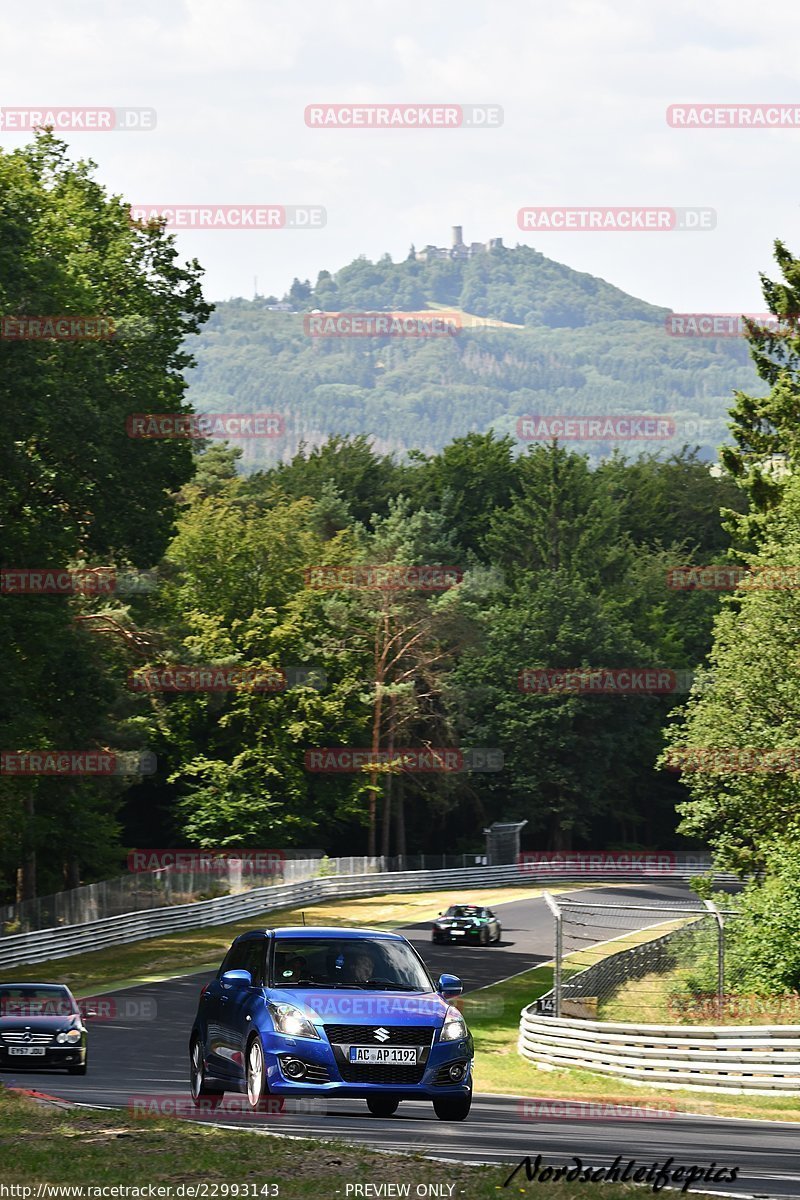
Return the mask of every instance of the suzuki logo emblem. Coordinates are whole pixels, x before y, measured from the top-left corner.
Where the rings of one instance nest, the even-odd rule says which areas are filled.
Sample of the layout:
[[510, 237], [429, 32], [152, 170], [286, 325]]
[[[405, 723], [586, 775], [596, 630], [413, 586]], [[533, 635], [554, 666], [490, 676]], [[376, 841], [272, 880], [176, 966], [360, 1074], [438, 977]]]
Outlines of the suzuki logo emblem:
[[379, 1027], [378, 1029], [374, 1030], [373, 1035], [375, 1039], [381, 1042], [384, 1042], [389, 1039], [391, 1035], [388, 1030], [383, 1027]]

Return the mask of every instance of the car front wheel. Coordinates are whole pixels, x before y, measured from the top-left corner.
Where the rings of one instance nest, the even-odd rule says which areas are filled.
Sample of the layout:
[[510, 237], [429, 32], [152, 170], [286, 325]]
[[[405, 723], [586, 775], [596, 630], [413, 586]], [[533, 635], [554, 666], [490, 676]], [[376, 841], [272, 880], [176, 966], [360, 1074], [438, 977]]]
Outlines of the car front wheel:
[[202, 1046], [199, 1040], [195, 1038], [192, 1043], [190, 1058], [190, 1085], [193, 1102], [197, 1106], [215, 1106], [220, 1103], [224, 1095], [224, 1091], [213, 1091], [209, 1089], [206, 1082], [205, 1069]]
[[472, 1089], [465, 1095], [436, 1097], [433, 1101], [434, 1110], [439, 1120], [456, 1121], [464, 1120], [469, 1114], [472, 1101]]
[[391, 1096], [379, 1095], [372, 1095], [367, 1098], [367, 1105], [370, 1112], [373, 1116], [387, 1118], [393, 1115], [396, 1111], [399, 1104], [399, 1100]]
[[482, 926], [480, 930], [479, 940], [481, 945], [487, 945], [489, 942], [489, 935], [487, 926]]
[[69, 1075], [86, 1075], [88, 1064], [85, 1063], [80, 1065], [66, 1067]]
[[266, 1068], [263, 1049], [259, 1037], [254, 1037], [248, 1046], [246, 1058], [246, 1080], [248, 1104], [253, 1111], [259, 1111], [264, 1107], [268, 1094]]

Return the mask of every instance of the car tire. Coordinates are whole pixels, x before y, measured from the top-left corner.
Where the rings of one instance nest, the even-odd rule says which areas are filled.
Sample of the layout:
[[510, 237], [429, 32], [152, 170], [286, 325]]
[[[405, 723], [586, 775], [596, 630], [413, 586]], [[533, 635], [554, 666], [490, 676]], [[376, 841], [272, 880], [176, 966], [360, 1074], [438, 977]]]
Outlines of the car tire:
[[502, 929], [499, 925], [497, 935], [495, 940], [495, 944], [499, 944], [501, 940], [502, 936]]
[[191, 1043], [190, 1056], [190, 1086], [193, 1102], [198, 1107], [210, 1105], [214, 1107], [222, 1101], [225, 1091], [210, 1089], [206, 1081], [205, 1068], [201, 1043], [196, 1036]]
[[454, 1121], [464, 1120], [469, 1114], [472, 1101], [472, 1088], [466, 1095], [436, 1097], [433, 1101], [433, 1105], [436, 1116], [441, 1120]]
[[263, 1110], [268, 1100], [269, 1094], [267, 1083], [267, 1074], [263, 1048], [259, 1037], [255, 1034], [248, 1043], [245, 1058], [246, 1095], [250, 1109], [255, 1112]]
[[367, 1097], [366, 1101], [370, 1114], [375, 1117], [384, 1118], [391, 1117], [397, 1110], [399, 1103], [399, 1099], [388, 1095], [374, 1095]]
[[81, 1065], [71, 1066], [66, 1067], [69, 1075], [86, 1075], [88, 1066], [89, 1064], [85, 1063]]
[[486, 926], [482, 926], [480, 930], [479, 939], [480, 944], [484, 946], [489, 944], [489, 935], [488, 930]]

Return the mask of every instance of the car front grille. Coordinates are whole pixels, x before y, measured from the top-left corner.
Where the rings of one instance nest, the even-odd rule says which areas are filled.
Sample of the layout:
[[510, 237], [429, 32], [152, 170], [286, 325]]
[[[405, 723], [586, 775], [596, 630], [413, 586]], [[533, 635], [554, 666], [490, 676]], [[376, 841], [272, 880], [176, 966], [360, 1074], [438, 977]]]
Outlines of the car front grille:
[[[337, 1025], [324, 1025], [325, 1032], [331, 1044], [388, 1046], [397, 1045], [431, 1047], [434, 1026], [396, 1026], [375, 1024], [375, 1025]], [[376, 1038], [374, 1034], [377, 1029], [385, 1030], [389, 1037]]]
[[343, 1081], [349, 1083], [368, 1083], [398, 1086], [419, 1084], [424, 1074], [425, 1064], [421, 1063], [411, 1066], [407, 1065], [369, 1064], [354, 1064], [339, 1062], [338, 1067]]
[[6, 1043], [10, 1045], [33, 1045], [40, 1046], [50, 1044], [54, 1039], [54, 1034], [51, 1032], [35, 1032], [27, 1033], [19, 1031], [4, 1030], [0, 1032], [0, 1037]]

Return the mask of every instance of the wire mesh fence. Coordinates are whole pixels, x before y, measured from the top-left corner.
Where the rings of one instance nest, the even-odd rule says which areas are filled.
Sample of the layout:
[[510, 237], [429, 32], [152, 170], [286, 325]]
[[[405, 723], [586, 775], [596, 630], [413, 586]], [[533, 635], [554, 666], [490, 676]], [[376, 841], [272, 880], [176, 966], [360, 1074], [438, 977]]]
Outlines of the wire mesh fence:
[[[263, 887], [328, 876], [397, 871], [457, 868], [483, 865], [486, 857], [474, 854], [407, 855], [395, 858], [352, 856], [330, 858], [319, 852], [314, 857], [294, 858], [282, 854], [274, 856], [265, 855], [243, 863], [228, 855], [207, 866], [187, 870], [174, 865], [152, 870], [135, 870], [117, 878], [86, 885], [47, 896], [0, 906], [0, 937], [39, 930], [84, 923], [124, 914], [212, 899]], [[187, 852], [182, 857], [203, 859], [203, 853]]]
[[725, 959], [726, 935], [738, 917], [735, 909], [721, 909], [709, 902], [671, 900], [668, 904], [616, 905], [550, 897], [549, 901], [555, 920], [555, 987], [538, 1001], [537, 1011], [548, 1015], [652, 1024], [669, 1023], [700, 1023], [724, 1018], [726, 1003], [738, 994], [739, 974]]

